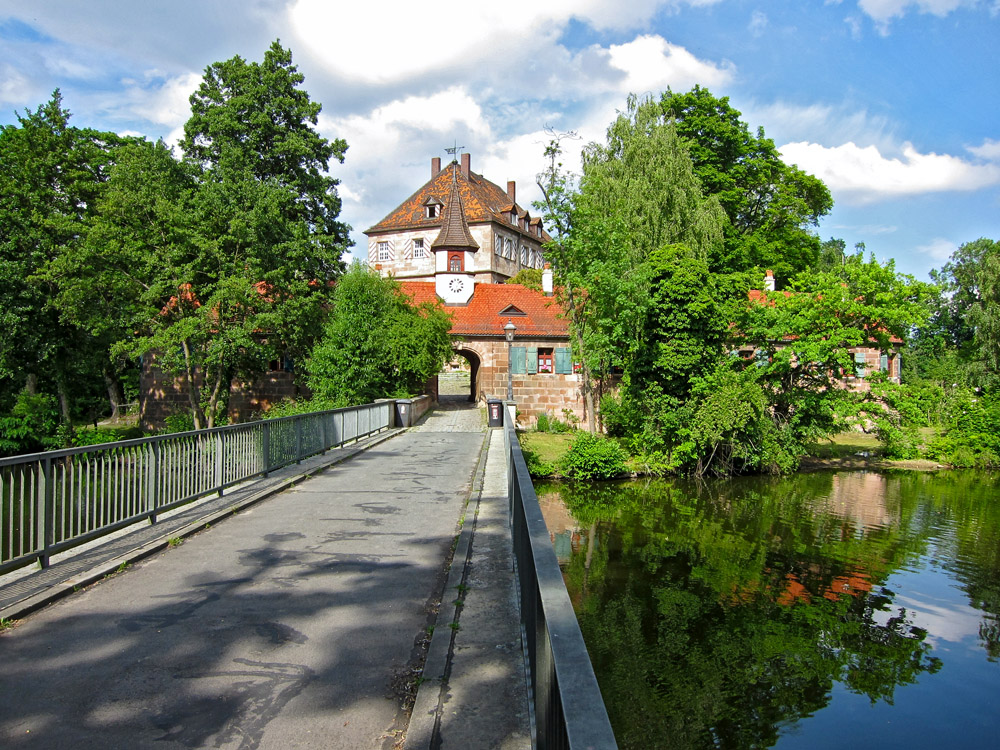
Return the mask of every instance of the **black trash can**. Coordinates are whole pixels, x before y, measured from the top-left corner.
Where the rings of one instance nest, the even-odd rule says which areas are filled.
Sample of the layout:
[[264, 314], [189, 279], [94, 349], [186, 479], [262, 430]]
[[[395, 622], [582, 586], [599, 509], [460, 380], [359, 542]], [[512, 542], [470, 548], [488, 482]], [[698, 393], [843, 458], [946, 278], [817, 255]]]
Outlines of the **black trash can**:
[[491, 398], [487, 399], [488, 427], [502, 427], [504, 422], [503, 417], [504, 406], [502, 400], [495, 398]]

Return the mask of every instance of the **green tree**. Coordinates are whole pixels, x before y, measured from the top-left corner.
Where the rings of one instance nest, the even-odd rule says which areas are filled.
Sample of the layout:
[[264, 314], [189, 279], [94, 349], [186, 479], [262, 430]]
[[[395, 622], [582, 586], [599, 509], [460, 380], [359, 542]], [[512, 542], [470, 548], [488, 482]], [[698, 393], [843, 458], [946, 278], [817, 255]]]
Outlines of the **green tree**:
[[84, 241], [117, 147], [124, 140], [113, 134], [70, 126], [70, 112], [62, 106], [62, 96], [57, 89], [50, 100], [36, 110], [17, 116], [17, 124], [0, 127], [0, 323], [5, 331], [0, 341], [0, 374], [26, 385], [30, 394], [50, 386], [58, 396], [62, 423], [70, 428], [73, 418], [80, 415], [82, 401], [93, 396], [93, 384], [100, 388], [101, 378], [117, 380], [106, 355], [107, 342], [95, 338], [68, 320], [57, 303], [60, 283], [50, 272], [51, 266], [76, 253]]
[[765, 266], [773, 269], [781, 281], [817, 264], [822, 248], [819, 238], [810, 230], [834, 206], [831, 194], [821, 180], [783, 162], [772, 140], [766, 137], [762, 127], [754, 134], [725, 97], [717, 98], [706, 89], [698, 86], [686, 93], [664, 92], [658, 104], [662, 117], [676, 126], [678, 135], [687, 143], [704, 193], [717, 198], [729, 219], [724, 243], [711, 258], [713, 271], [742, 271]]
[[88, 289], [99, 283], [106, 296], [81, 315], [81, 324], [117, 337], [120, 356], [152, 355], [158, 367], [184, 377], [194, 426], [211, 428], [224, 409], [233, 378], [251, 379], [266, 370], [268, 361], [285, 357], [305, 359], [321, 331], [334, 279], [341, 273], [349, 228], [337, 220], [340, 205], [335, 180], [325, 173], [330, 158], [343, 159], [346, 143], [323, 139], [314, 129], [320, 107], [298, 86], [303, 82], [288, 52], [275, 41], [259, 65], [237, 57], [207, 67], [202, 84], [191, 98], [192, 113], [181, 145], [188, 157], [179, 163], [164, 145], [143, 143], [124, 148], [105, 195], [96, 203], [98, 216], [83, 253], [61, 269], [69, 283], [64, 298], [66, 307], [79, 309]]
[[449, 333], [452, 318], [441, 307], [425, 303], [415, 309], [395, 281], [356, 264], [337, 283], [331, 316], [308, 364], [309, 384], [316, 398], [340, 406], [369, 402], [377, 398], [407, 397], [418, 394], [428, 378], [439, 372], [452, 355]]

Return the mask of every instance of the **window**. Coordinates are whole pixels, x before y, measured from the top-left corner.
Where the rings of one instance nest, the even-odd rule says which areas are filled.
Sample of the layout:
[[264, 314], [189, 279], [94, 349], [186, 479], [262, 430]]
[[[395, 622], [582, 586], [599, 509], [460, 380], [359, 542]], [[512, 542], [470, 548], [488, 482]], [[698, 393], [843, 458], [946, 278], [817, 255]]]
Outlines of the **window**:
[[425, 256], [424, 242], [422, 238], [418, 238], [413, 240], [413, 259], [423, 259]]
[[513, 242], [512, 238], [505, 238], [505, 257], [509, 260], [513, 260], [514, 255]]
[[437, 218], [438, 214], [439, 206], [433, 203], [426, 206], [426, 218]]
[[889, 372], [889, 358], [888, 354], [883, 352], [880, 356], [880, 371], [885, 372]]
[[496, 255], [502, 257], [503, 251], [503, 243], [504, 245], [503, 237], [496, 235], [494, 238], [494, 251]]
[[377, 245], [377, 258], [379, 262], [390, 261], [391, 259], [390, 246], [388, 241], [379, 241]]
[[520, 249], [520, 261], [522, 266], [526, 266], [528, 261], [528, 253], [527, 248], [522, 245]]
[[553, 349], [549, 348], [538, 348], [538, 373], [553, 373], [554, 371]]
[[864, 378], [867, 373], [867, 360], [865, 352], [856, 352], [854, 356], [856, 376], [859, 378]]
[[456, 253], [449, 256], [449, 271], [454, 273], [457, 272], [462, 272], [462, 266], [463, 264], [461, 255]]

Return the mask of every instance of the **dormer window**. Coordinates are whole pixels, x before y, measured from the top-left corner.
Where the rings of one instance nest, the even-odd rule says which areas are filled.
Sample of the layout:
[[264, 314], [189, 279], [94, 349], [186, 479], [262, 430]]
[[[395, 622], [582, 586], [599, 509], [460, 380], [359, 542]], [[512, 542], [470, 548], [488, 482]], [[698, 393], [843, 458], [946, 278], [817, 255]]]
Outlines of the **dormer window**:
[[425, 217], [429, 219], [434, 219], [440, 217], [443, 204], [436, 197], [430, 197], [424, 202], [425, 212]]
[[510, 221], [514, 226], [518, 226], [518, 218], [517, 214], [516, 209], [511, 211], [510, 216]]

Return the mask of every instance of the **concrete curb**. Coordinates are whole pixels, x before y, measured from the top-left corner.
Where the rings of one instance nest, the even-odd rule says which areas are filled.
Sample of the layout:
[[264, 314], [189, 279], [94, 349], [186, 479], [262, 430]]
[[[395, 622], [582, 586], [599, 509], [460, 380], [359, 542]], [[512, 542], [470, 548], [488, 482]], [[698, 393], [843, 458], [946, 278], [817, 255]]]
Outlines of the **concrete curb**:
[[[406, 732], [403, 750], [431, 750], [440, 729], [441, 709], [443, 694], [447, 689], [454, 644], [458, 631], [450, 627], [451, 623], [459, 623], [462, 605], [449, 602], [450, 592], [455, 591], [455, 599], [461, 599], [463, 594], [458, 588], [467, 577], [482, 490], [491, 433], [486, 432], [469, 499], [466, 505], [465, 518], [444, 589], [441, 595], [441, 604], [435, 622], [422, 673], [423, 680], [419, 686]], [[446, 612], [451, 615], [447, 618], [443, 616]]]
[[103, 562], [82, 573], [77, 574], [42, 591], [20, 600], [0, 610], [0, 620], [6, 621], [20, 619], [57, 600], [123, 570], [125, 566], [143, 559], [168, 547], [171, 538], [186, 538], [248, 507], [280, 493], [333, 466], [349, 459], [407, 430], [391, 430], [386, 433], [378, 435], [355, 451], [345, 455], [330, 456], [330, 460], [318, 464], [282, 480], [278, 483], [238, 499], [232, 505], [220, 510], [214, 510], [183, 526], [114, 558]]

